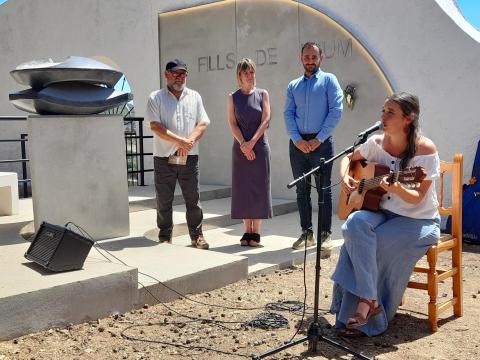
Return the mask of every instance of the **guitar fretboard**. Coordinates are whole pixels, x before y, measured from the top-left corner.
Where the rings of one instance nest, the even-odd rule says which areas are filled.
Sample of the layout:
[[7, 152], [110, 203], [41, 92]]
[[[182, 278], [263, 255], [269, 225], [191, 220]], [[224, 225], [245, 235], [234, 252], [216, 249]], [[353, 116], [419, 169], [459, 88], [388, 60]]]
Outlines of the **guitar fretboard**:
[[407, 184], [415, 182], [416, 176], [415, 177], [416, 172], [416, 168], [407, 169], [378, 176], [368, 179], [362, 179], [359, 185], [358, 189], [359, 193], [377, 188], [384, 177], [387, 176], [390, 183], [393, 183], [398, 181], [403, 184]]

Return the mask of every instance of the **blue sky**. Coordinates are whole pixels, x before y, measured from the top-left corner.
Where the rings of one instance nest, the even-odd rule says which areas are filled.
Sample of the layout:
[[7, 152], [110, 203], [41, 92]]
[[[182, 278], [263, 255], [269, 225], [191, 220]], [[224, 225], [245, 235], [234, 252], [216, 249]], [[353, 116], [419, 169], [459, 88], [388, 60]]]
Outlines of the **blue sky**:
[[466, 19], [475, 27], [479, 30], [480, 30], [480, 1], [476, 0], [456, 0], [457, 4]]

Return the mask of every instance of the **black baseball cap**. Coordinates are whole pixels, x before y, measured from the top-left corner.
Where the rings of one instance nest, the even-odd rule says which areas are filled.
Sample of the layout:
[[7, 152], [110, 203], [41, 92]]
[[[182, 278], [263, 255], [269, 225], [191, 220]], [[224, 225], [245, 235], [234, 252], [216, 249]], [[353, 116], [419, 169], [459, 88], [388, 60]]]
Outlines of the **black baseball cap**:
[[166, 65], [166, 70], [172, 71], [183, 70], [187, 71], [188, 73], [187, 66], [183, 61], [182, 61], [178, 59], [176, 59], [169, 61]]

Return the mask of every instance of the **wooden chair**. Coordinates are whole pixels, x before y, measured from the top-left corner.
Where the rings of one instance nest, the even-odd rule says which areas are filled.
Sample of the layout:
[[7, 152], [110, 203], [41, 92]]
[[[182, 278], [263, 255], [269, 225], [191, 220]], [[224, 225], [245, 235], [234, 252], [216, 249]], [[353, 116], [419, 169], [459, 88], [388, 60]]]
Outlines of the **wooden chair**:
[[[451, 226], [451, 230], [452, 234], [441, 234], [441, 237], [437, 244], [432, 245], [426, 253], [428, 263], [428, 267], [420, 266], [415, 267], [414, 272], [427, 274], [427, 283], [411, 281], [407, 284], [409, 288], [419, 289], [428, 291], [430, 299], [428, 306], [428, 316], [431, 323], [432, 332], [439, 330], [437, 325], [439, 314], [452, 307], [454, 315], [459, 317], [463, 315], [462, 265], [462, 191], [463, 169], [463, 154], [455, 154], [453, 162], [441, 161], [440, 170], [439, 212], [443, 216], [451, 215], [452, 219]], [[453, 297], [442, 303], [437, 303], [439, 282], [452, 276], [452, 285]], [[437, 268], [437, 261], [439, 253], [447, 250], [451, 251], [451, 268], [447, 269], [441, 269]], [[452, 187], [451, 190], [451, 206], [445, 207], [444, 200], [444, 185], [445, 187], [444, 176], [446, 173], [450, 174]]]

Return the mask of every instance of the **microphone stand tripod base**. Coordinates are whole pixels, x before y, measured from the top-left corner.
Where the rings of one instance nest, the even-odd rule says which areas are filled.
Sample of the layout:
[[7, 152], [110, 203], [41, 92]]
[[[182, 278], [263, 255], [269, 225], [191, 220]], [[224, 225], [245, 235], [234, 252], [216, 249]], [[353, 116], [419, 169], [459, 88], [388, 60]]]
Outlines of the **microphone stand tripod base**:
[[364, 360], [372, 360], [372, 359], [354, 351], [345, 346], [322, 335], [321, 334], [321, 330], [319, 324], [314, 321], [310, 326], [308, 331], [307, 336], [298, 339], [287, 343], [274, 349], [258, 355], [252, 355], [252, 360], [259, 360], [274, 354], [301, 343], [308, 341], [308, 352], [312, 353], [316, 353], [318, 350], [318, 345], [321, 340], [329, 344], [354, 356], [359, 359]]
[[317, 346], [320, 339], [320, 334], [319, 325], [318, 323], [312, 322], [308, 331], [307, 340], [308, 338], [308, 351], [311, 352], [317, 352]]

